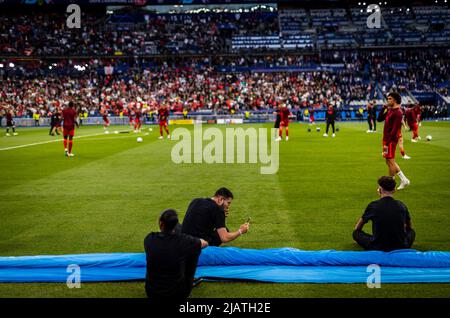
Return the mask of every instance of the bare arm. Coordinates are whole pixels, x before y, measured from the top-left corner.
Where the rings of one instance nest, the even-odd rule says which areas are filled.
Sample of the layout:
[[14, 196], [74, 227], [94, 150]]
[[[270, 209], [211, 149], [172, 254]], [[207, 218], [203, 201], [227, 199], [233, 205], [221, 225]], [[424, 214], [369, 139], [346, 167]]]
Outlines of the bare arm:
[[206, 247], [208, 247], [209, 243], [208, 245], [208, 242], [202, 239], [200, 239], [201, 243], [201, 247], [202, 249]]
[[232, 232], [227, 232], [226, 228], [221, 228], [217, 229], [218, 234], [220, 238], [223, 243], [227, 243], [234, 240], [241, 235], [247, 232], [249, 227], [249, 223], [242, 224], [238, 231]]

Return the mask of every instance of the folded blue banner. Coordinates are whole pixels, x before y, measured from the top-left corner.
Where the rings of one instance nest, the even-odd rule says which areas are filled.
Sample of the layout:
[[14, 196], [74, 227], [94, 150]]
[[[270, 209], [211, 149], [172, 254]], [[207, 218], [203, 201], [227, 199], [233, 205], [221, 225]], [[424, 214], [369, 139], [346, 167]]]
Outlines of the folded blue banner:
[[[428, 283], [450, 282], [450, 252], [420, 252], [413, 250], [400, 250], [388, 253], [375, 251], [362, 252], [325, 250], [321, 251], [306, 251], [289, 248], [280, 248], [260, 250], [250, 249], [209, 247], [202, 251], [199, 261], [196, 277], [203, 277], [214, 280], [247, 280], [286, 283], [365, 283], [369, 274], [367, 266], [373, 264], [380, 266], [382, 283]], [[80, 282], [118, 281], [127, 280], [141, 280], [145, 278], [146, 261], [144, 253], [120, 253], [100, 254], [82, 254], [47, 256], [0, 257], [0, 282], [66, 282], [72, 272], [74, 265], [79, 268]]]

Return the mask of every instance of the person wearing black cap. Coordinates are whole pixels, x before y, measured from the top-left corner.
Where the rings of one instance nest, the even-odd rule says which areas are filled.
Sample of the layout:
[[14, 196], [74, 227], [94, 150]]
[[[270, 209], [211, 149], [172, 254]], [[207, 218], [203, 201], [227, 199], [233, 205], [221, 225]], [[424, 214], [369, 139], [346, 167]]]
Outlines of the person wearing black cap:
[[145, 283], [145, 288], [147, 295], [151, 300], [180, 301], [186, 299], [190, 294], [194, 281], [194, 275], [196, 270], [198, 259], [202, 248], [207, 247], [208, 243], [204, 240], [180, 233], [176, 229], [179, 224], [178, 216], [175, 210], [167, 209], [161, 215], [159, 221], [160, 232], [153, 232], [147, 235], [144, 241], [147, 265]]
[[[390, 251], [398, 249], [406, 249], [411, 247], [415, 239], [415, 232], [412, 228], [411, 219], [408, 209], [405, 204], [400, 201], [393, 198], [396, 185], [395, 179], [389, 176], [384, 176], [378, 179], [378, 187], [377, 191], [380, 197], [379, 200], [371, 202], [367, 207], [363, 215], [358, 221], [353, 232], [353, 239], [362, 247], [367, 250], [373, 250]], [[372, 221], [372, 235], [366, 233], [362, 231], [363, 227], [368, 221]]]

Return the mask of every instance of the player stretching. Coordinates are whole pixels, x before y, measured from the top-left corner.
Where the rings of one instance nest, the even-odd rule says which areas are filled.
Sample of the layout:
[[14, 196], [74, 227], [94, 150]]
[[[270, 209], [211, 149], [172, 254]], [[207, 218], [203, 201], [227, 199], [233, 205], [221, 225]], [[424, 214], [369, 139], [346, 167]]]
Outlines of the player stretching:
[[385, 120], [383, 135], [383, 150], [382, 154], [386, 161], [389, 171], [389, 175], [394, 178], [396, 174], [400, 177], [401, 183], [397, 189], [403, 189], [410, 184], [410, 182], [400, 169], [399, 165], [395, 161], [395, 153], [401, 127], [403, 114], [400, 107], [401, 101], [401, 97], [397, 92], [388, 93], [387, 102], [387, 107], [383, 105], [383, 109], [381, 110], [377, 119], [380, 122]]
[[72, 153], [73, 139], [75, 129], [75, 125], [79, 126], [76, 120], [77, 114], [74, 108], [74, 105], [72, 101], [70, 101], [68, 107], [65, 108], [62, 113], [63, 121], [63, 130], [64, 142], [65, 156], [71, 157], [75, 155]]
[[406, 109], [405, 115], [406, 121], [409, 127], [409, 128], [413, 133], [413, 135], [411, 141], [413, 142], [417, 142], [420, 138], [419, 133], [418, 135], [418, 130], [421, 110], [419, 105], [414, 106], [414, 107]]
[[170, 134], [168, 128], [167, 120], [169, 116], [169, 111], [165, 105], [162, 105], [160, 109], [158, 111], [159, 121], [159, 125], [160, 135], [159, 139], [163, 139], [163, 126], [165, 130], [167, 135], [167, 139], [170, 139]]
[[285, 127], [285, 133], [286, 139], [284, 140], [288, 141], [289, 137], [289, 132], [288, 128], [289, 124], [289, 117], [290, 113], [289, 109], [284, 105], [286, 104], [282, 104], [279, 110], [279, 112], [281, 119], [279, 129], [279, 137], [275, 140], [277, 141], [281, 141], [282, 139], [282, 135], [283, 127]]
[[15, 130], [15, 123], [13, 119], [13, 110], [8, 110], [6, 114], [6, 136], [11, 136], [9, 133], [9, 129], [12, 128], [13, 134], [15, 136], [19, 135], [17, 134]]

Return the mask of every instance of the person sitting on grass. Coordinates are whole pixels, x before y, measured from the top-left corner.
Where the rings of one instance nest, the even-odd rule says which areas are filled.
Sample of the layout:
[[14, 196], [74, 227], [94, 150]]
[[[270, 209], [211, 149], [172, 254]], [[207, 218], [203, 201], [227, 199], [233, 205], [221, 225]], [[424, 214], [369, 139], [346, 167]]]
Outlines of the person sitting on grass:
[[[367, 250], [393, 251], [391, 250], [410, 248], [415, 240], [415, 232], [412, 228], [410, 214], [405, 204], [393, 198], [396, 185], [395, 179], [389, 176], [384, 176], [379, 178], [378, 183], [379, 187], [377, 189], [380, 199], [372, 202], [368, 205], [363, 215], [358, 221], [353, 232], [353, 239], [362, 247]], [[372, 221], [372, 235], [363, 232], [363, 227], [368, 221]]]
[[176, 228], [179, 223], [177, 212], [172, 209], [167, 209], [161, 215], [159, 221], [160, 232], [153, 232], [147, 235], [144, 241], [144, 245], [147, 265], [146, 269], [145, 288], [147, 295], [151, 300], [156, 302], [160, 300], [169, 301], [180, 301], [186, 299], [190, 294], [191, 290], [194, 285], [194, 275], [196, 271], [198, 259], [202, 248], [208, 247], [208, 243], [202, 239], [179, 233]]
[[192, 236], [204, 239], [211, 246], [219, 246], [223, 243], [227, 243], [232, 241], [249, 231], [249, 223], [248, 221], [240, 226], [238, 230], [234, 232], [229, 232], [225, 220], [229, 213], [229, 208], [233, 199], [233, 194], [228, 188], [221, 188], [217, 190], [212, 198], [199, 198], [192, 200], [188, 208], [181, 226], [181, 232]]

